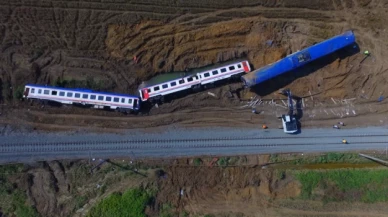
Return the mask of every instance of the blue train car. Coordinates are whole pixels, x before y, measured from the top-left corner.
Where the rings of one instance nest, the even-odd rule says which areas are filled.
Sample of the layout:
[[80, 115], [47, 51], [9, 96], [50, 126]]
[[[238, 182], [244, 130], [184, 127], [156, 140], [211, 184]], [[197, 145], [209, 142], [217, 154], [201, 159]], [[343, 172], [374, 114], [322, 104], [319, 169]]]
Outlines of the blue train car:
[[334, 52], [355, 43], [355, 36], [352, 31], [348, 31], [344, 33], [331, 38], [321, 42], [302, 50], [289, 55], [286, 57], [272, 64], [263, 67], [253, 71], [241, 77], [245, 87], [251, 87], [255, 85], [300, 67], [310, 62]]

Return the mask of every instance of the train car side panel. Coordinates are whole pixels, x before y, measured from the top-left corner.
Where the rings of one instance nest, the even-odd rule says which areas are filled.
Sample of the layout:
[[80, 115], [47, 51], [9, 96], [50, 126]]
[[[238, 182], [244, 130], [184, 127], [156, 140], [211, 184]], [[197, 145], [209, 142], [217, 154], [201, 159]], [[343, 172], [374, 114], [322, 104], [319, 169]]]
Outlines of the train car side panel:
[[355, 43], [355, 37], [353, 31], [348, 31], [342, 34], [341, 34], [319, 43], [305, 49], [292, 54], [274, 63], [258, 69], [246, 75], [242, 76], [241, 80], [242, 80], [245, 86], [250, 87], [275, 77], [279, 75], [295, 69], [304, 65], [310, 62], [322, 57]]

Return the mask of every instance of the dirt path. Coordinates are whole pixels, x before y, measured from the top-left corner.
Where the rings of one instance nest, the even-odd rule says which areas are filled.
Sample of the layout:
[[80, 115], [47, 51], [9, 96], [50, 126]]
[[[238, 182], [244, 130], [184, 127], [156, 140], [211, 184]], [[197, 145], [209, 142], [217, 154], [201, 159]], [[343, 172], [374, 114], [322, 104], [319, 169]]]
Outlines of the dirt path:
[[[38, 130], [71, 131], [78, 130], [108, 132], [120, 132], [120, 130], [133, 129], [147, 129], [151, 130], [155, 128], [171, 126], [182, 127], [207, 127], [212, 126], [223, 127], [239, 127], [260, 128], [261, 124], [266, 124], [270, 129], [278, 128], [281, 124], [277, 117], [287, 112], [282, 101], [277, 99], [273, 105], [271, 100], [266, 100], [260, 105], [256, 106], [257, 111], [261, 114], [252, 114], [251, 109], [245, 106], [247, 102], [237, 102], [223, 103], [221, 99], [212, 99], [208, 101], [203, 101], [199, 99], [208, 94], [206, 92], [187, 97], [152, 109], [149, 114], [131, 115], [124, 115], [119, 113], [82, 108], [68, 107], [61, 108], [49, 107], [47, 106], [42, 110], [37, 106], [32, 106], [25, 105], [11, 110], [5, 109], [3, 113], [3, 119], [0, 119], [0, 123], [32, 129]], [[345, 122], [348, 128], [371, 126], [385, 126], [388, 122], [386, 115], [388, 110], [387, 102], [375, 102], [358, 100], [344, 101], [336, 99], [320, 102], [314, 99], [314, 103], [310, 98], [305, 98], [303, 103], [301, 123], [302, 128], [323, 127], [331, 128], [331, 126], [339, 121]], [[195, 105], [185, 103], [194, 99], [206, 103], [213, 102], [214, 106], [202, 106], [200, 103]], [[215, 106], [218, 102], [219, 106]]]

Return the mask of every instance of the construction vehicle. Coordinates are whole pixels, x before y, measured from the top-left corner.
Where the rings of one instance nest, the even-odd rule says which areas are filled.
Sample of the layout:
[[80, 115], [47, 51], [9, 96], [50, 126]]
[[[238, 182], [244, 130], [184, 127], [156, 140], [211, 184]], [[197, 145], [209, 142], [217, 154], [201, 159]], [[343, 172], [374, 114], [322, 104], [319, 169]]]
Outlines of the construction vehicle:
[[290, 89], [286, 89], [280, 92], [282, 94], [288, 97], [288, 110], [289, 110], [287, 115], [283, 115], [281, 116], [283, 128], [284, 132], [289, 134], [296, 133], [298, 130], [297, 121], [294, 114], [294, 107], [293, 103], [292, 96]]

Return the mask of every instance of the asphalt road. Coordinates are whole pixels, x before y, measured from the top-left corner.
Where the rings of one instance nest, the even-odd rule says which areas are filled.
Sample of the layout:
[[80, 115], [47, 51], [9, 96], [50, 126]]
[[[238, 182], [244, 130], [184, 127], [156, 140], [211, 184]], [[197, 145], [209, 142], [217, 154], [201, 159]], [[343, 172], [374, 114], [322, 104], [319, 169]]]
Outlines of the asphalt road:
[[[109, 158], [120, 157], [141, 158], [194, 156], [213, 155], [239, 155], [269, 153], [310, 152], [325, 152], [359, 150], [369, 150], [384, 149], [388, 147], [388, 128], [377, 127], [379, 128], [362, 128], [337, 130], [333, 129], [307, 129], [296, 135], [288, 135], [277, 129], [271, 130], [252, 129], [214, 128], [188, 129], [172, 128], [160, 130], [156, 133], [149, 133], [138, 131], [128, 131], [122, 134], [102, 134], [80, 133], [69, 134], [63, 133], [48, 133], [14, 134], [0, 136], [0, 163], [30, 162], [46, 160], [63, 159]], [[340, 142], [345, 139], [350, 143], [345, 145]]]

